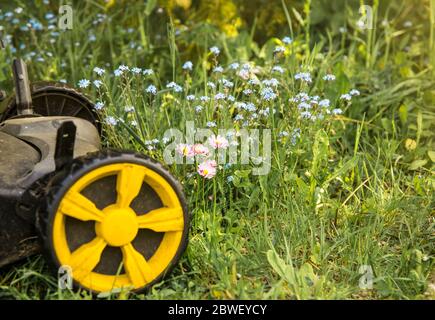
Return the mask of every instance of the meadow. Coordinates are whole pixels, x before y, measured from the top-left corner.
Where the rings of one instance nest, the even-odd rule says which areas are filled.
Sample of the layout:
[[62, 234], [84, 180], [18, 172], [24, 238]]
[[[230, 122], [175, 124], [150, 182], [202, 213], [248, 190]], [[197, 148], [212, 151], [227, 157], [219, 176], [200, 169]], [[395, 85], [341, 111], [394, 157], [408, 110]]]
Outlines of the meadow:
[[[58, 25], [58, 1], [39, 0], [33, 1], [15, 0], [0, 4], [0, 27], [7, 47], [0, 51], [0, 87], [12, 91], [10, 64], [13, 57], [20, 56], [28, 63], [31, 80], [59, 81], [77, 88], [94, 100], [101, 116], [105, 146], [120, 149], [133, 149], [165, 163], [164, 151], [171, 142], [164, 133], [171, 128], [185, 132], [189, 120], [198, 128], [210, 129], [217, 136], [219, 128], [234, 132], [219, 137], [224, 145], [240, 146], [237, 132], [246, 129], [270, 130], [270, 169], [266, 174], [254, 175], [258, 158], [247, 163], [216, 163], [204, 174], [201, 159], [191, 164], [165, 164], [183, 185], [192, 218], [189, 245], [179, 264], [169, 276], [146, 294], [113, 293], [100, 297], [113, 299], [435, 299], [434, 247], [435, 75], [435, 1], [323, 1], [272, 1], [266, 6], [264, 1], [127, 1], [72, 1], [74, 20], [72, 30], [59, 30]], [[42, 256], [36, 256], [0, 270], [0, 299], [92, 299], [87, 292], [58, 289], [56, 276], [49, 272]], [[358, 12], [361, 5], [369, 5], [372, 25], [364, 12]]]

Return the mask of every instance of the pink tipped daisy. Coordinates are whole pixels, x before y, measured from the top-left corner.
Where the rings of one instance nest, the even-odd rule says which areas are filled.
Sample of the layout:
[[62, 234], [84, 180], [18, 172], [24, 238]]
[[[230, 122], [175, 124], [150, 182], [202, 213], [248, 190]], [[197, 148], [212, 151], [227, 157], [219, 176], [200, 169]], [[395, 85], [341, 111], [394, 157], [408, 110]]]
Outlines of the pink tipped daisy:
[[216, 171], [217, 164], [215, 160], [207, 160], [198, 165], [198, 173], [202, 176], [207, 179], [212, 179], [216, 174], [217, 169]]
[[176, 150], [178, 153], [186, 157], [192, 157], [194, 156], [194, 152], [192, 146], [191, 146], [187, 144], [179, 144], [178, 146], [177, 144]]
[[208, 140], [209, 143], [213, 149], [220, 149], [218, 148], [226, 149], [229, 145], [229, 143], [227, 139], [219, 135], [218, 136], [212, 135]]
[[208, 155], [209, 151], [209, 149], [205, 146], [202, 144], [195, 144], [193, 147], [193, 151], [195, 155], [200, 155], [204, 156]]

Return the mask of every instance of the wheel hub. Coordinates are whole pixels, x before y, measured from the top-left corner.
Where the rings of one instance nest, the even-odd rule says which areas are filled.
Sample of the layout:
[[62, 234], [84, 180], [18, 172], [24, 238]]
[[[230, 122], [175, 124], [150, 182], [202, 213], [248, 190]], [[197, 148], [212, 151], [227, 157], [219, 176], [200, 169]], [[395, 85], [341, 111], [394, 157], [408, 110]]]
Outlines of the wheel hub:
[[106, 241], [111, 246], [119, 247], [128, 244], [136, 237], [139, 228], [135, 212], [130, 208], [118, 208], [115, 204], [104, 209], [105, 217], [101, 222], [96, 223], [96, 233]]

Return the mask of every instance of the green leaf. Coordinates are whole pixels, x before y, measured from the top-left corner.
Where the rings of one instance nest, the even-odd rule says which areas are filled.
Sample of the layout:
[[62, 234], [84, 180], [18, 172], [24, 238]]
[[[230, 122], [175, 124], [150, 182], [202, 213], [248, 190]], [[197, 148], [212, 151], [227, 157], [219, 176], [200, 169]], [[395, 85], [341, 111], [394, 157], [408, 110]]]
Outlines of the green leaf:
[[399, 117], [402, 124], [405, 124], [407, 122], [408, 116], [408, 110], [407, 106], [402, 104], [399, 108]]
[[292, 10], [297, 20], [300, 24], [302, 26], [304, 26], [305, 22], [304, 24], [304, 20], [298, 11], [294, 8], [292, 8]]
[[327, 155], [329, 144], [329, 138], [327, 133], [322, 129], [316, 132], [313, 148], [313, 157], [311, 169], [311, 173], [314, 175], [317, 175], [321, 162], [326, 160], [327, 159]]
[[325, 185], [334, 179], [346, 173], [351, 169], [355, 167], [358, 162], [358, 158], [357, 157], [353, 157], [353, 158], [349, 160], [345, 163], [339, 168], [334, 171], [327, 179], [323, 184], [324, 185]]
[[146, 4], [145, 11], [145, 13], [147, 16], [151, 15], [152, 11], [153, 11], [157, 4], [157, 0], [148, 0]]
[[425, 165], [428, 161], [426, 160], [416, 160], [412, 162], [409, 166], [409, 170], [416, 170], [421, 167]]
[[435, 162], [435, 151], [428, 151], [428, 155], [432, 162]]

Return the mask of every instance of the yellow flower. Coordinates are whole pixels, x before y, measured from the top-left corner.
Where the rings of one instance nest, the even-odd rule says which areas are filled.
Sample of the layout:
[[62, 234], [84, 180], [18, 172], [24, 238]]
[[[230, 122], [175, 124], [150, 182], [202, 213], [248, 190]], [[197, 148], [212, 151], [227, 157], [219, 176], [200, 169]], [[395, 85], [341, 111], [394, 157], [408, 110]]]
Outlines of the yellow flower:
[[406, 138], [405, 144], [405, 148], [409, 151], [415, 150], [415, 149], [417, 145], [416, 141], [412, 139], [408, 138], [407, 140]]

